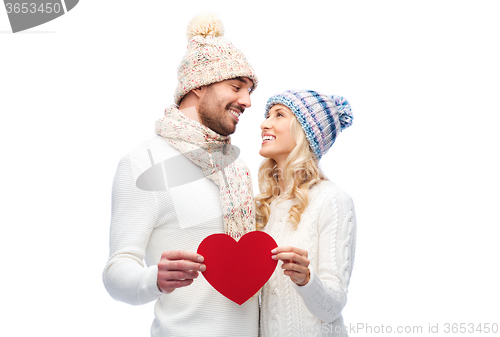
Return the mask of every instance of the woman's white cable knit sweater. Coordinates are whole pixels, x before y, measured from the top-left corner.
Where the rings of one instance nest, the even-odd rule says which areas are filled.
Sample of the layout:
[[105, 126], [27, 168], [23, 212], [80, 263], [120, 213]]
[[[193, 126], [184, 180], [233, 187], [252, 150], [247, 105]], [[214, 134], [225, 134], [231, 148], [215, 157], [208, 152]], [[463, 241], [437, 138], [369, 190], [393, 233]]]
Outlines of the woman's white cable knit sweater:
[[271, 203], [270, 219], [263, 230], [273, 237], [279, 246], [294, 246], [308, 251], [309, 267], [311, 275], [309, 283], [304, 286], [297, 286], [284, 274], [280, 263], [262, 291], [261, 304], [261, 337], [302, 336], [306, 337], [319, 336], [346, 336], [341, 312], [346, 303], [347, 290], [353, 265], [355, 248], [356, 222], [354, 207], [351, 197], [330, 181], [323, 181], [311, 189], [309, 205], [304, 212], [296, 230], [288, 220], [288, 211], [295, 202], [291, 200]]

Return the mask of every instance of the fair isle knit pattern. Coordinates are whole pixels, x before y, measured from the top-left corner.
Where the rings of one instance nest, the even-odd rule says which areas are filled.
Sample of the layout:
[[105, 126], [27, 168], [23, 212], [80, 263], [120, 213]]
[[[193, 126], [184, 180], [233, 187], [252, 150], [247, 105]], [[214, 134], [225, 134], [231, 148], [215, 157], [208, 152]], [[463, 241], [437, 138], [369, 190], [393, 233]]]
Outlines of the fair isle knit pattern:
[[194, 17], [190, 22], [187, 29], [188, 45], [186, 54], [178, 67], [178, 85], [174, 97], [174, 103], [178, 105], [183, 97], [190, 91], [197, 88], [214, 83], [233, 78], [242, 77], [247, 77], [253, 81], [253, 86], [252, 91], [256, 88], [258, 80], [252, 67], [245, 57], [243, 53], [230, 42], [223, 37], [224, 31], [221, 20], [214, 14], [209, 13], [205, 13]]
[[192, 162], [202, 169], [206, 177], [211, 180], [219, 187], [225, 233], [238, 240], [246, 233], [255, 230], [255, 215], [252, 184], [252, 180], [248, 169], [244, 163], [237, 159], [237, 154], [231, 144], [229, 136], [222, 136], [201, 124], [188, 118], [173, 105], [165, 110], [165, 116], [156, 122], [156, 133], [164, 138], [168, 143], [181, 152]]
[[353, 118], [349, 102], [343, 96], [327, 95], [310, 90], [289, 90], [272, 96], [268, 101], [265, 108], [265, 117], [273, 105], [280, 104], [286, 106], [292, 111], [300, 123], [315, 155], [319, 160], [330, 149], [340, 132], [351, 125]]

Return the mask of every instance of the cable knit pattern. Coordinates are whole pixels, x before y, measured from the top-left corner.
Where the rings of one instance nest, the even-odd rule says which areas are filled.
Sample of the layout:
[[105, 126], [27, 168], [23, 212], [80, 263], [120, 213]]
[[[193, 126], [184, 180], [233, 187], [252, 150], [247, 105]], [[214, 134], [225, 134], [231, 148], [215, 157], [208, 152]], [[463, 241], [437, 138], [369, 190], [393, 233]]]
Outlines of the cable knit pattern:
[[341, 313], [347, 301], [347, 290], [353, 265], [355, 249], [356, 221], [352, 198], [330, 181], [324, 181], [311, 189], [309, 205], [304, 212], [296, 230], [293, 229], [293, 224], [288, 221], [288, 211], [294, 203], [294, 200], [272, 201], [269, 221], [264, 230], [274, 238], [279, 246], [292, 246], [308, 250], [311, 276], [308, 285], [298, 286], [291, 281], [289, 277], [284, 275], [280, 264], [262, 290], [261, 307], [261, 337], [276, 336], [302, 336], [306, 337], [319, 336], [348, 336], [343, 328], [344, 324]]
[[[224, 233], [224, 227], [219, 188], [209, 179], [205, 177], [201, 168], [188, 160], [183, 161], [183, 176], [172, 174], [175, 168], [170, 165], [175, 158], [185, 159], [183, 154], [171, 146], [161, 136], [156, 136], [122, 158], [118, 166], [113, 184], [113, 195], [110, 237], [110, 256], [103, 272], [103, 282], [108, 292], [114, 299], [135, 305], [156, 301], [155, 306], [155, 316], [151, 329], [151, 336], [173, 336], [180, 337], [207, 336], [226, 337], [241, 336], [256, 337], [258, 333], [258, 298], [252, 298], [240, 306], [218, 293], [204, 278], [202, 274], [188, 287], [179, 288], [169, 294], [162, 294], [157, 287], [157, 265], [163, 252], [167, 250], [184, 250], [196, 252], [198, 245], [206, 236], [216, 233]], [[158, 168], [159, 175], [148, 175], [152, 168]], [[138, 177], [146, 177], [148, 184], [139, 184]], [[185, 179], [189, 173], [201, 179]]]

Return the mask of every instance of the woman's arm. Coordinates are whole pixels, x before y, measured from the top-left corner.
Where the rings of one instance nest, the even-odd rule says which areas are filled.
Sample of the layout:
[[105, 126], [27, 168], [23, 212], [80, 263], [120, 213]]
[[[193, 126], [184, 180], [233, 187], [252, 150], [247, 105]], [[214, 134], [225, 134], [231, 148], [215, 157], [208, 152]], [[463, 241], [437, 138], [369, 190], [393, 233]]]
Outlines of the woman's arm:
[[305, 286], [293, 285], [303, 299], [306, 306], [313, 315], [325, 322], [330, 322], [339, 317], [347, 301], [347, 290], [353, 266], [355, 248], [356, 226], [356, 220], [353, 202], [349, 195], [339, 189], [333, 190], [328, 189], [324, 195], [324, 202], [317, 220], [318, 232], [318, 260], [317, 273], [311, 270], [309, 282]]

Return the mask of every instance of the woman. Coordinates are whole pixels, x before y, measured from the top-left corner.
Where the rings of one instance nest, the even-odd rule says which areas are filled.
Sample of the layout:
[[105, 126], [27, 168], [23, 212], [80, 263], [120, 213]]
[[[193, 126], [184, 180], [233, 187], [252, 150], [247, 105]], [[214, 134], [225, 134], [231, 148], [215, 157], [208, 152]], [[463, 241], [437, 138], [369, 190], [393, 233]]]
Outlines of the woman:
[[346, 296], [354, 258], [356, 226], [354, 208], [351, 198], [323, 175], [318, 166], [319, 159], [330, 149], [340, 131], [352, 124], [352, 116], [348, 102], [340, 96], [327, 96], [316, 91], [285, 91], [270, 98], [266, 106], [266, 120], [261, 124], [263, 142], [259, 153], [266, 158], [259, 170], [259, 186], [261, 193], [256, 197], [257, 215], [257, 228], [266, 232], [274, 238], [279, 246], [272, 251], [273, 258], [279, 260], [282, 270], [278, 267], [261, 291], [261, 336], [347, 336], [341, 313], [346, 303]]

